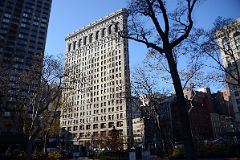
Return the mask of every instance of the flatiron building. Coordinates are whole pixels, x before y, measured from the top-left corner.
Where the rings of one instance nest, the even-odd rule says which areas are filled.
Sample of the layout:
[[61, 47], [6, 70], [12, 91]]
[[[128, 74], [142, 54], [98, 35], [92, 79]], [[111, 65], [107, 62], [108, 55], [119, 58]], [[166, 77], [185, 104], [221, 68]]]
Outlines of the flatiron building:
[[128, 15], [126, 9], [121, 9], [70, 34], [66, 37], [65, 72], [66, 76], [65, 80], [66, 86], [72, 86], [66, 89], [63, 94], [63, 100], [66, 103], [64, 108], [61, 113], [61, 127], [71, 134], [73, 143], [77, 145], [84, 145], [88, 141], [101, 137], [108, 136], [112, 129], [115, 127], [125, 142], [127, 143], [132, 131], [131, 123], [131, 109], [129, 101], [130, 90], [129, 89], [129, 83], [130, 79], [129, 74], [129, 65], [128, 40], [121, 37], [120, 33], [127, 33], [127, 19]]

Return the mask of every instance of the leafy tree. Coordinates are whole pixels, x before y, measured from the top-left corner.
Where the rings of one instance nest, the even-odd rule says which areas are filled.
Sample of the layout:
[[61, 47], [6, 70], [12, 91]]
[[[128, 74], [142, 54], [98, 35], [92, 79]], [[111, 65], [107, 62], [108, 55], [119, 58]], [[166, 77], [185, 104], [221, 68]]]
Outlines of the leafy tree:
[[179, 1], [176, 9], [171, 12], [166, 8], [167, 2], [160, 0], [131, 0], [129, 6], [129, 11], [130, 17], [129, 24], [129, 32], [123, 31], [121, 37], [126, 38], [145, 44], [148, 48], [152, 49], [158, 53], [156, 54], [162, 54], [166, 58], [176, 94], [176, 96], [178, 107], [178, 111], [181, 115], [182, 137], [185, 147], [185, 155], [187, 159], [195, 159], [194, 147], [192, 137], [188, 116], [187, 108], [187, 104], [184, 97], [183, 90], [180, 77], [178, 72], [174, 50], [180, 44], [188, 37], [193, 26], [192, 14], [196, 4], [198, 0], [191, 0]]
[[108, 135], [93, 137], [93, 141], [94, 141], [92, 145], [96, 147], [101, 147], [99, 148], [106, 150], [104, 151], [109, 151], [113, 152], [122, 151], [123, 149], [123, 140], [120, 134], [119, 135], [119, 131], [114, 127], [109, 133], [109, 135]]

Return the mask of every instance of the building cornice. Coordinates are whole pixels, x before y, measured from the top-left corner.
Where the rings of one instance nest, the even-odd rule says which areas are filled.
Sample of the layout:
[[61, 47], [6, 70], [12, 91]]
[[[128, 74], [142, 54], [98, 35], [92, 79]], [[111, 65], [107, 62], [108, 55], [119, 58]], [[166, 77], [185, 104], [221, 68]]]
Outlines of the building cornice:
[[226, 37], [227, 34], [226, 33], [230, 34], [231, 33], [237, 31], [239, 26], [240, 26], [240, 18], [237, 19], [229, 24], [225, 26], [221, 29], [217, 30], [215, 36], [216, 34], [216, 38], [218, 38], [218, 39]]
[[65, 41], [66, 41], [71, 38], [75, 36], [80, 33], [95, 27], [96, 26], [100, 24], [98, 23], [104, 23], [105, 21], [109, 21], [108, 20], [121, 14], [128, 14], [128, 13], [127, 9], [123, 8], [118, 10], [117, 11], [110, 14], [104, 17], [89, 24], [71, 33], [66, 36]]

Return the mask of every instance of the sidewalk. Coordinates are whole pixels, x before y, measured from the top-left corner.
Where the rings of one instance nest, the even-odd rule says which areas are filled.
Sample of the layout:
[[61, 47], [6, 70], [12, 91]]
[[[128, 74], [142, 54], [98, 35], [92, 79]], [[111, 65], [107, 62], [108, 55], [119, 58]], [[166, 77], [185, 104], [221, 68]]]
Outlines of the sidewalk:
[[[94, 159], [90, 159], [87, 157], [80, 157], [71, 159], [72, 160], [92, 160]], [[93, 160], [97, 160], [99, 159], [95, 159]]]
[[[197, 160], [240, 160], [240, 158], [200, 158]], [[184, 159], [176, 159], [179, 160], [186, 160]]]
[[[197, 160], [240, 160], [240, 158], [200, 158]], [[72, 160], [92, 160], [94, 159], [90, 159], [87, 157], [80, 157], [71, 159]], [[151, 156], [149, 160], [163, 160], [158, 157], [152, 156]], [[184, 159], [175, 159], [178, 160], [186, 160]], [[93, 160], [97, 160], [99, 159], [95, 159]]]

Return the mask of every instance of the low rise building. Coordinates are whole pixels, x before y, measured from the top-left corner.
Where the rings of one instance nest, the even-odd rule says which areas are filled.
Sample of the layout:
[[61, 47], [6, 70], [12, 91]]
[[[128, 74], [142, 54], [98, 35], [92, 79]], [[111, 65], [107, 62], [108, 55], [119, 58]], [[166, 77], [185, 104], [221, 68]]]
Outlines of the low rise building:
[[132, 121], [133, 131], [133, 136], [134, 142], [136, 146], [142, 146], [144, 137], [144, 119], [142, 118], [136, 118], [132, 120], [133, 122]]

